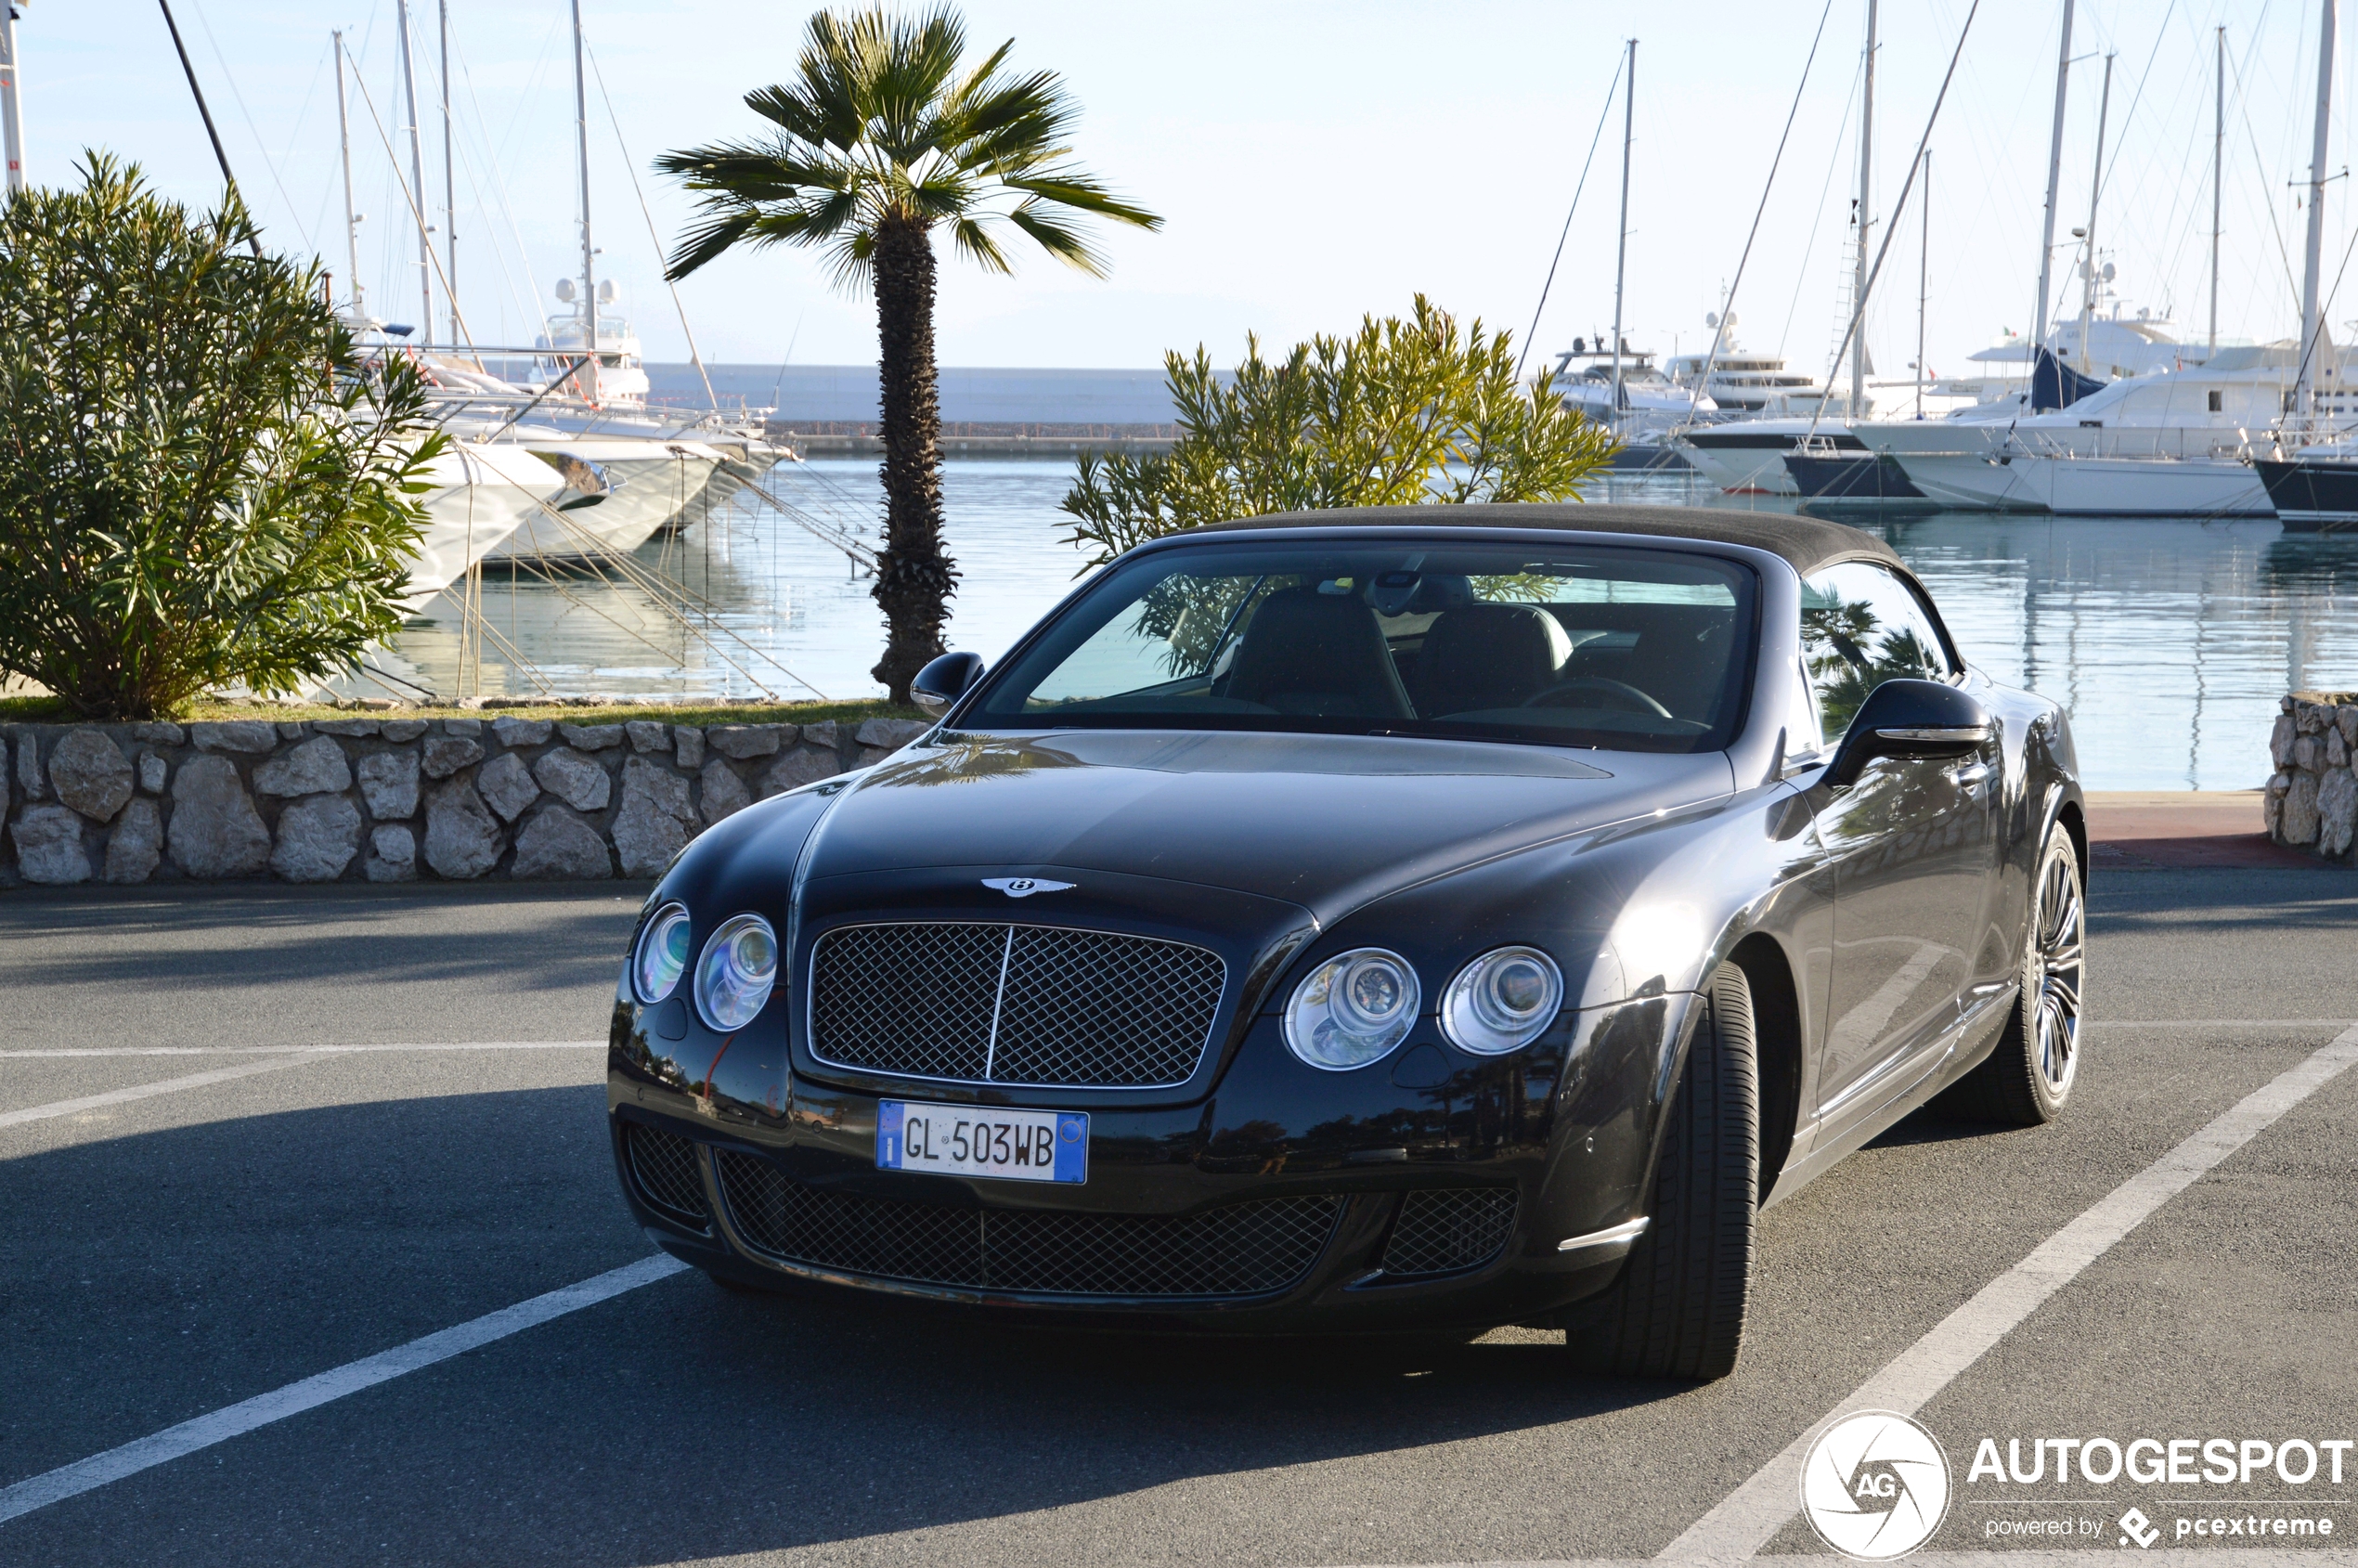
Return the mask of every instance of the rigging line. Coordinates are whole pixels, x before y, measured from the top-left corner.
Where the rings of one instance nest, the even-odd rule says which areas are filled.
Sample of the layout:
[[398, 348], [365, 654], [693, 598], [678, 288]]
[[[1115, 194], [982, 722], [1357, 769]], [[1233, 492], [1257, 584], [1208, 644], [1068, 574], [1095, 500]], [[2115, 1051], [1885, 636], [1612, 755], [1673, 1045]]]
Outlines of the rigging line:
[[[2271, 182], [2267, 162], [2262, 153], [2249, 117], [2249, 98], [2245, 89], [2241, 69], [2231, 50], [2228, 57], [2229, 71], [2235, 78], [2240, 118], [2243, 122], [2264, 191]], [[2294, 279], [2287, 246], [2272, 200], [2261, 203], [2269, 218], [2272, 234], [2276, 241], [2289, 298], [2297, 311], [2300, 305], [2300, 290]]]
[[[1937, 123], [1981, 0], [1974, 0], [1963, 24], [1950, 61], [1914, 153], [1908, 176], [1890, 216], [1886, 220], [1886, 232], [1868, 278], [1863, 296], [1854, 304], [1850, 326], [1835, 356], [1837, 366], [1853, 335], [1860, 329], [1867, 297], [1871, 297], [1875, 283], [1922, 168], [1923, 157], [1933, 129]], [[1814, 437], [1829, 399], [1820, 396], [1807, 436]]]
[[[191, 61], [167, 0], [159, 0], [167, 26], [224, 178], [228, 195], [237, 196], [236, 183], [212, 116], [205, 101]], [[254, 258], [258, 261], [264, 257], [257, 234], [250, 227], [246, 239]]]
[[1728, 324], [1834, 0], [1827, 0], [1790, 109], [1733, 279], [1723, 302], [1710, 351], [1700, 371], [1691, 380], [1690, 421], [1693, 419], [1701, 395], [1717, 359], [1728, 328]]
[[[496, 204], [484, 197], [486, 184], [497, 198], [497, 205], [513, 231], [512, 214], [507, 211], [504, 189], [498, 184], [496, 165], [487, 171], [487, 177], [480, 177], [462, 138], [455, 141], [460, 163], [468, 175], [469, 190], [479, 212], [488, 214]], [[488, 246], [501, 272], [503, 284], [527, 329], [531, 322], [532, 311], [517, 292], [514, 277], [507, 266], [507, 256], [498, 241], [496, 236]], [[452, 47], [468, 99], [473, 107], [478, 136], [483, 136], [486, 151], [490, 150], [480, 104], [462, 47], [454, 37]], [[522, 257], [527, 285], [537, 298], [537, 288], [530, 274], [528, 254]], [[507, 341], [503, 329], [501, 341]]]
[[[400, 174], [398, 160], [363, 81], [356, 74], [355, 81], [393, 167], [393, 175], [421, 236], [430, 232], [420, 208]], [[460, 308], [438, 258], [429, 244], [426, 253], [436, 278], [440, 279], [460, 334], [471, 350], [474, 343], [472, 330]], [[430, 334], [431, 323], [419, 326], [420, 332]]]
[[1518, 382], [1549, 293], [1591, 165], [1613, 106], [1626, 61], [1622, 56], [1617, 56], [1615, 68], [1592, 140], [1586, 159], [1530, 325], [1516, 361], [1514, 378]]
[[2114, 147], [2112, 155], [2097, 182], [2096, 194], [2100, 200], [2103, 191], [2109, 184], [2110, 176], [2126, 148], [2127, 133], [2166, 33], [2170, 18], [2176, 11], [2177, 0], [2171, 0], [2157, 31], [2154, 47], [2143, 71], [2128, 109], [2117, 133], [2121, 139]]
[[[595, 77], [638, 201], [661, 270], [662, 246], [618, 121], [594, 52], [584, 40], [584, 50]], [[707, 394], [707, 406], [718, 408], [718, 400], [693, 332], [676, 284], [667, 274], [666, 282], [694, 364]]]
[[[237, 106], [277, 190], [303, 238], [305, 247], [315, 252], [318, 249], [302, 220], [299, 210], [279, 175], [277, 165], [242, 97], [241, 92], [214, 33], [201, 0], [188, 0], [221, 70]], [[316, 71], [311, 85], [316, 89], [319, 72]], [[304, 106], [307, 109], [310, 96], [307, 92]]]
[[[458, 50], [459, 67], [475, 118], [478, 132], [484, 138], [486, 164], [484, 176], [495, 197], [498, 213], [506, 223], [516, 248], [529, 299], [537, 301], [540, 298], [528, 248], [524, 242], [499, 174], [507, 141], [512, 140], [516, 123], [514, 118], [499, 147], [490, 143], [488, 124], [472, 79], [472, 69], [461, 48]], [[519, 97], [518, 116], [546, 62], [548, 47], [562, 19], [552, 19], [551, 31], [544, 42], [542, 55]], [[519, 304], [525, 327], [533, 325], [533, 307]], [[476, 192], [479, 205], [483, 201], [479, 188]], [[474, 176], [471, 166], [471, 185]]]
[[808, 311], [798, 314], [784, 357], [782, 359], [780, 371], [773, 391], [771, 412], [776, 411], [782, 393], [784, 377], [792, 361], [792, 356], [798, 340], [799, 330]]
[[1864, 55], [1862, 50], [1859, 64], [1855, 68], [1853, 80], [1844, 102], [1844, 110], [1833, 139], [1833, 151], [1816, 211], [1809, 238], [1803, 253], [1800, 274], [1778, 343], [1777, 356], [1784, 357], [1793, 319], [1803, 293], [1807, 287], [1808, 269], [1814, 255], [1815, 242], [1821, 227], [1832, 181], [1845, 161], [1845, 142], [1849, 114], [1858, 97], [1858, 89], [1864, 68]]

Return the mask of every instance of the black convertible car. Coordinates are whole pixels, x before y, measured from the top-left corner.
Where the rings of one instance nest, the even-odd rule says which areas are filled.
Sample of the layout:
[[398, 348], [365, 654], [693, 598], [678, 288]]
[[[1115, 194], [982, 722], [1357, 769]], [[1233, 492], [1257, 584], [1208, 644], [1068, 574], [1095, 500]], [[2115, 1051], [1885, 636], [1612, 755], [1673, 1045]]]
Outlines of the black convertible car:
[[1635, 1374], [1713, 1378], [1735, 1364], [1746, 1310], [1758, 1212], [1935, 1096], [1973, 1119], [2035, 1124], [2064, 1107], [2079, 1068], [2085, 830], [2070, 734], [2056, 706], [1970, 669], [1921, 586], [1883, 542], [1843, 525], [1777, 515], [1623, 507], [1493, 505], [1379, 509], [1258, 518], [1144, 545], [1092, 577], [989, 671], [970, 654], [936, 660], [917, 684], [939, 726], [880, 765], [765, 800], [704, 833], [662, 877], [632, 939], [611, 1036], [614, 1156], [631, 1208], [657, 1244], [734, 1287], [823, 1285], [1161, 1327], [1297, 1331], [1535, 1323], [1561, 1326], [1579, 1366]]

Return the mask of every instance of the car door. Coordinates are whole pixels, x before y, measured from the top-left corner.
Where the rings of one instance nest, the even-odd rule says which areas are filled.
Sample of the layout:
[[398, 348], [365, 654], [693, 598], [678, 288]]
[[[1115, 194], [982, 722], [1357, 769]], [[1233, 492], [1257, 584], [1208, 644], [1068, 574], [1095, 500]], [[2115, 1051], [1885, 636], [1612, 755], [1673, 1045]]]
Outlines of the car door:
[[[1966, 987], [1991, 868], [1995, 740], [1962, 759], [1875, 758], [1846, 789], [1812, 788], [1817, 827], [1833, 871], [1833, 944], [1816, 1087], [1821, 1140], [1864, 1120], [1934, 1065]], [[1805, 667], [1831, 755], [1869, 692], [1887, 679], [1949, 680], [1960, 674], [1953, 653], [1912, 585], [1882, 564], [1855, 561], [1827, 567], [1805, 579], [1802, 616]]]

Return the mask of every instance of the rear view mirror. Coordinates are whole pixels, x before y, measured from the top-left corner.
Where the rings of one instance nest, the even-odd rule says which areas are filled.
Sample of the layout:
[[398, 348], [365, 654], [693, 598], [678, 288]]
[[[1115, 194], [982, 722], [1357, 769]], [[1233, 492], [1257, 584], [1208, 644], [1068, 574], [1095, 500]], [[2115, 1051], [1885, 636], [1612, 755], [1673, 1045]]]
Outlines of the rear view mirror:
[[1822, 782], [1833, 788], [1852, 784], [1870, 761], [1879, 757], [1941, 758], [1961, 757], [1976, 751], [1990, 737], [1990, 716], [1976, 699], [1954, 686], [1924, 680], [1897, 679], [1885, 681], [1871, 693], [1854, 719]]
[[922, 668], [911, 682], [911, 700], [926, 714], [939, 719], [955, 701], [980, 680], [986, 667], [978, 654], [966, 652], [952, 652], [937, 657]]

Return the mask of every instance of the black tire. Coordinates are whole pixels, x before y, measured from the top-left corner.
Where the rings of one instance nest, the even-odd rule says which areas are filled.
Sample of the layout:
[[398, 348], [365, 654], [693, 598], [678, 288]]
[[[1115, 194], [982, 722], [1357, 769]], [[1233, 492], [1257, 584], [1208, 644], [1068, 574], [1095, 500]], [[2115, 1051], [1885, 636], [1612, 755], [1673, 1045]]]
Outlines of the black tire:
[[2052, 824], [2034, 868], [2020, 967], [2019, 995], [1989, 1056], [1935, 1100], [1935, 1109], [1950, 1120], [2022, 1127], [2041, 1125], [2056, 1119], [2069, 1100], [2079, 1063], [2085, 971], [2085, 899], [2075, 845], [2063, 824]]
[[1567, 1345], [1579, 1367], [1623, 1377], [1712, 1380], [1730, 1374], [1739, 1358], [1754, 1265], [1758, 1197], [1759, 1104], [1754, 1016], [1746, 976], [1728, 963], [1716, 970], [1697, 1004], [1701, 1010], [1681, 1078], [1665, 1112], [1648, 1231], [1639, 1239], [1619, 1279], [1567, 1335]]

